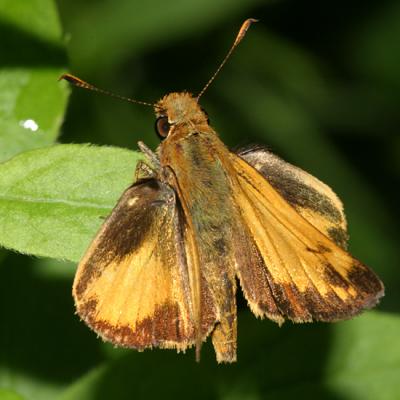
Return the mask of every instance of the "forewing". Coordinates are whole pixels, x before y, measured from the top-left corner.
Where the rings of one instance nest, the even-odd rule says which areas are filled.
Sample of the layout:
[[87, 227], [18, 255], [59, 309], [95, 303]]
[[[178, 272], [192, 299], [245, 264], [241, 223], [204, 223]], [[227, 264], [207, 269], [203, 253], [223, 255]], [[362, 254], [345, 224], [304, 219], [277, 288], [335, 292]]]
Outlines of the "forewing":
[[184, 223], [179, 205], [174, 192], [170, 187], [154, 179], [150, 179], [138, 183], [127, 189], [110, 216], [106, 221], [79, 265], [74, 283], [73, 292], [78, 313], [85, 322], [103, 338], [117, 345], [142, 349], [153, 346], [164, 347], [172, 347], [183, 350], [192, 344], [197, 336], [196, 330], [200, 326], [205, 335], [210, 330], [214, 322], [211, 307], [205, 320], [199, 324], [194, 320], [191, 288], [188, 267], [190, 256], [184, 243]]
[[[262, 291], [250, 292], [264, 287], [271, 292], [275, 304], [269, 305], [269, 311], [275, 305], [280, 313], [273, 313], [273, 319], [279, 322], [279, 314], [296, 322], [303, 322], [315, 320], [330, 321], [348, 318], [358, 313], [363, 309], [374, 306], [383, 294], [383, 284], [372, 271], [336, 244], [296, 210], [271, 186], [267, 180], [245, 161], [232, 153], [231, 158], [234, 170], [232, 174], [237, 177], [233, 183], [233, 193], [245, 226], [248, 230], [260, 256], [259, 266], [263, 264], [264, 271], [259, 271], [257, 277], [248, 276], [251, 271], [243, 269], [243, 265], [238, 264], [238, 273], [245, 295], [253, 310], [265, 310], [265, 315], [269, 316], [268, 310], [259, 300], [266, 294]], [[254, 279], [260, 282], [249, 290], [247, 283]]]
[[342, 203], [338, 197], [331, 188], [310, 174], [299, 168], [285, 161], [266, 149], [260, 146], [253, 146], [239, 150], [237, 154], [262, 174], [280, 195], [290, 204], [306, 219], [319, 230], [332, 239], [336, 244], [345, 249], [347, 248], [348, 237], [346, 220]]

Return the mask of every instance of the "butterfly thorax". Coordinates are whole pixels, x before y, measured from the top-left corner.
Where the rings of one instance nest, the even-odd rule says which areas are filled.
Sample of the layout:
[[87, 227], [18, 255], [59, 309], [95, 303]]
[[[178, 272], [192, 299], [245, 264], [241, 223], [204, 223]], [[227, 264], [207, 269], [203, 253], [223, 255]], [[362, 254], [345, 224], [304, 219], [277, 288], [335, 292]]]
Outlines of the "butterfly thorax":
[[[208, 118], [194, 97], [189, 93], [184, 92], [180, 93], [171, 93], [167, 95], [156, 104], [156, 112], [158, 116], [167, 116], [170, 126], [170, 130], [167, 136], [161, 143], [158, 149], [161, 170], [172, 170], [175, 182], [167, 181], [180, 195], [185, 197], [190, 208], [207, 208], [209, 212], [214, 207], [219, 208], [226, 203], [229, 193], [225, 172], [222, 167], [221, 159], [228, 157], [228, 151], [215, 132], [208, 124]], [[199, 210], [199, 212], [207, 213], [207, 210]], [[164, 180], [162, 176], [162, 171], [159, 179]]]

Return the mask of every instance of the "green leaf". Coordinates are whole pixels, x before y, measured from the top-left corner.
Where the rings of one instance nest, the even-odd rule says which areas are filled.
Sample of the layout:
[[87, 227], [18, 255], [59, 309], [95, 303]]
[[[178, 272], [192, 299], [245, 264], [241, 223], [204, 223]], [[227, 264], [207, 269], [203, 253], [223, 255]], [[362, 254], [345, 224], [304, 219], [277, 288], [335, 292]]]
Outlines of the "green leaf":
[[[208, 342], [203, 350], [200, 364], [195, 363], [193, 353], [175, 355], [174, 351], [156, 350], [139, 353], [131, 351], [119, 351], [119, 356], [94, 369], [72, 385], [57, 400], [88, 399], [101, 400], [111, 398], [122, 400], [137, 397], [172, 399], [178, 398], [257, 399], [285, 400], [314, 398], [352, 400], [384, 400], [395, 399], [400, 390], [400, 344], [398, 337], [400, 318], [387, 314], [369, 312], [350, 321], [333, 324], [321, 324], [287, 325], [280, 328], [270, 322], [257, 320], [248, 312], [239, 314], [239, 357], [237, 365], [217, 365]], [[390, 342], [390, 346], [382, 345]]]
[[56, 140], [63, 117], [69, 91], [66, 85], [57, 82], [58, 77], [65, 70], [66, 58], [61, 37], [61, 30], [55, 6], [53, 0], [16, 1], [8, 0], [1, 0], [0, 5], [0, 35], [3, 39], [0, 42], [0, 162], [8, 159], [19, 152], [48, 145]]
[[0, 245], [23, 253], [69, 260], [78, 261], [104, 219], [115, 205], [119, 196], [133, 181], [135, 165], [140, 156], [136, 153], [123, 149], [108, 147], [98, 147], [86, 145], [59, 145], [23, 153], [0, 165]]

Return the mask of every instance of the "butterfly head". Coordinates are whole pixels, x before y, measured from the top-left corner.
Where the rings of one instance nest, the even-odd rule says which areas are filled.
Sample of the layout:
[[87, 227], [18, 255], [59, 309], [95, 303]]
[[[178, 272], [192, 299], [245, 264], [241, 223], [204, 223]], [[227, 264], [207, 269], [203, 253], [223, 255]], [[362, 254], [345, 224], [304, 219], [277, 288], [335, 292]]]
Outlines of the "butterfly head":
[[164, 139], [168, 136], [173, 133], [176, 128], [182, 126], [186, 126], [195, 128], [204, 125], [208, 125], [208, 118], [207, 114], [198, 103], [197, 98], [187, 92], [174, 92], [166, 95], [154, 105], [155, 111], [157, 117], [156, 124], [156, 131], [160, 138]]

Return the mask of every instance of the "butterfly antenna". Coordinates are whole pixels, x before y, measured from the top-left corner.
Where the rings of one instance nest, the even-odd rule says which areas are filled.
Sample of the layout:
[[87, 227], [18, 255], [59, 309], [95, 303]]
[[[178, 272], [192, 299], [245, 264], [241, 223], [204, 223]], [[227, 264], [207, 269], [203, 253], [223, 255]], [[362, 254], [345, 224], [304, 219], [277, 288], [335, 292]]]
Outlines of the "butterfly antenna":
[[215, 72], [206, 84], [197, 97], [198, 102], [200, 98], [208, 88], [210, 85], [214, 80], [229, 58], [234, 50], [244, 37], [251, 24], [259, 21], [256, 19], [250, 18], [246, 20], [245, 20], [242, 25], [237, 35], [233, 44], [225, 57]]
[[89, 90], [109, 96], [125, 101], [132, 103], [144, 105], [153, 107], [153, 104], [147, 102], [135, 100], [130, 98], [113, 93], [106, 90], [101, 89], [73, 75], [69, 74], [63, 74], [58, 80], [65, 80], [74, 86]]

